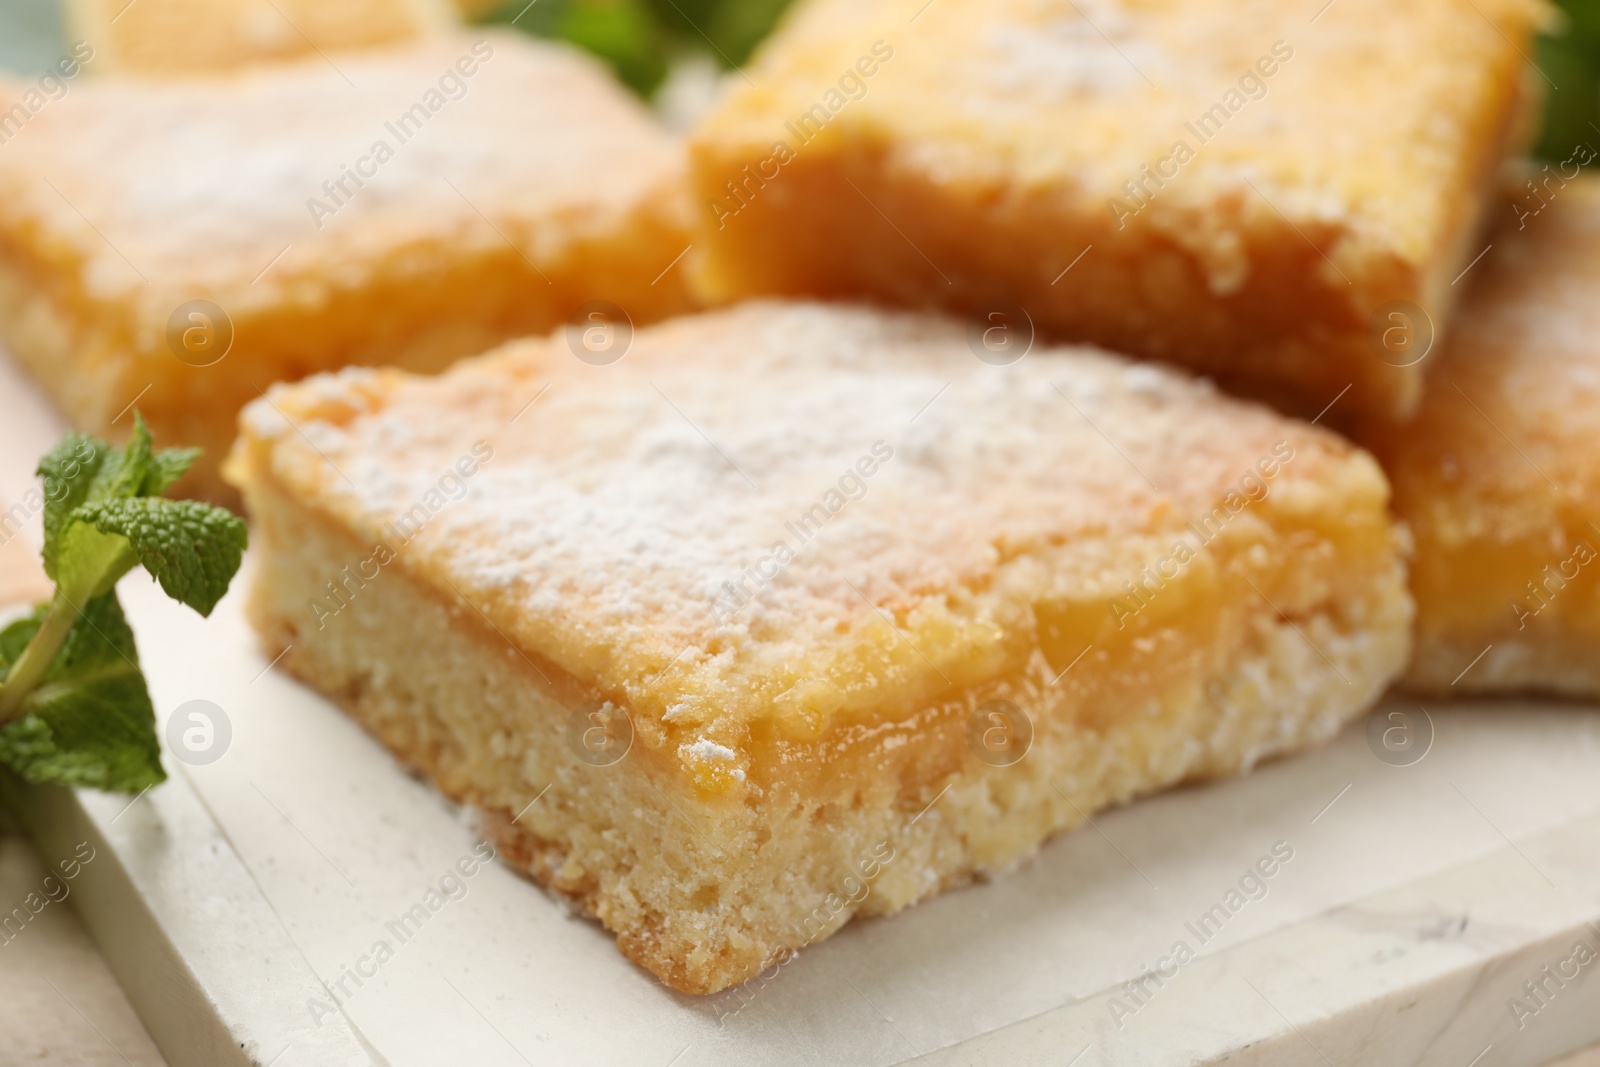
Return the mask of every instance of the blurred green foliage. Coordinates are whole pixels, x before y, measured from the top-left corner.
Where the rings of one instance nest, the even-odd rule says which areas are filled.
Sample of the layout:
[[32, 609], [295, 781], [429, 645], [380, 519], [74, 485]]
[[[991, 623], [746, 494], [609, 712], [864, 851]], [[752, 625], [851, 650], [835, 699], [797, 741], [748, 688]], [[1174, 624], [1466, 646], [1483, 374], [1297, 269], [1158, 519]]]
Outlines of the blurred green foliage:
[[627, 85], [646, 97], [658, 87], [674, 58], [693, 53], [706, 53], [726, 69], [745, 63], [753, 49], [767, 35], [790, 0], [532, 0], [508, 0], [489, 17], [490, 22], [511, 23], [532, 34], [567, 40], [605, 59]]
[[1580, 142], [1600, 147], [1600, 0], [1557, 0], [1564, 17], [1552, 33], [1539, 41], [1537, 62], [1555, 88], [1545, 83], [1546, 103], [1545, 126], [1537, 151], [1541, 157], [1552, 160], [1566, 159]]

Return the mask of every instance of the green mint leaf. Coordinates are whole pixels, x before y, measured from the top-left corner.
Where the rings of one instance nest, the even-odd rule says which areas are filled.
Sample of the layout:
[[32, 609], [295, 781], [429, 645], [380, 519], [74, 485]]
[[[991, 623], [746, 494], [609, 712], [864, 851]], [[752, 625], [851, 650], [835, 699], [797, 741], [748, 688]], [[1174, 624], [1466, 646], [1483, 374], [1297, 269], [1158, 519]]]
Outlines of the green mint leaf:
[[139, 560], [126, 538], [114, 533], [108, 534], [83, 521], [79, 512], [81, 508], [95, 505], [81, 505], [70, 514], [57, 541], [54, 579], [59, 589], [75, 605], [105, 594], [112, 589], [120, 578], [138, 564]]
[[245, 525], [228, 511], [197, 502], [169, 500], [159, 495], [186, 472], [200, 452], [194, 449], [154, 451], [147, 426], [136, 410], [131, 441], [121, 449], [82, 434], [70, 434], [41, 460], [38, 471], [46, 486], [44, 566], [57, 587], [53, 599], [30, 616], [0, 630], [0, 760], [29, 780], [134, 792], [164, 781], [150, 697], [137, 662], [133, 636], [114, 593], [116, 581], [142, 563], [168, 594], [205, 615], [215, 608], [240, 564], [247, 537]]
[[248, 538], [245, 523], [226, 510], [194, 501], [175, 501], [157, 496], [122, 500], [89, 501], [74, 510], [73, 517], [102, 536], [124, 538], [133, 555], [160, 583], [167, 594], [207, 616], [225, 593], [239, 565]]
[[39, 627], [46, 605], [39, 605], [33, 614], [17, 620], [0, 630], [0, 681], [3, 681], [10, 668]]
[[189, 469], [202, 452], [198, 447], [197, 448], [167, 449], [153, 453], [151, 460], [138, 496], [159, 496]]
[[[84, 603], [59, 651], [39, 683], [24, 696], [15, 719], [0, 728], [0, 759], [27, 780], [134, 793], [164, 780], [152, 704], [138, 663], [133, 635], [113, 592]], [[0, 672], [7, 673], [43, 621], [47, 610], [43, 607], [0, 631]]]
[[121, 450], [97, 439], [71, 433], [40, 462], [39, 472], [45, 481], [46, 495], [44, 560], [46, 572], [76, 604], [107, 592], [138, 560], [122, 539], [83, 526], [75, 511], [85, 503], [136, 498], [150, 485], [162, 488], [187, 467], [182, 454], [158, 461], [153, 452], [150, 434], [140, 414], [135, 411], [133, 437]]
[[134, 430], [127, 445], [120, 450], [110, 449], [105, 461], [96, 474], [87, 497], [87, 501], [128, 499], [138, 496], [150, 471], [153, 458], [152, 438], [141, 416], [136, 409], [134, 413]]
[[71, 511], [88, 498], [90, 488], [107, 455], [114, 450], [103, 442], [79, 433], [69, 433], [40, 461], [36, 473], [42, 478], [45, 500], [43, 519], [44, 534], [43, 559], [46, 572], [52, 579], [56, 579], [62, 537], [70, 523]]

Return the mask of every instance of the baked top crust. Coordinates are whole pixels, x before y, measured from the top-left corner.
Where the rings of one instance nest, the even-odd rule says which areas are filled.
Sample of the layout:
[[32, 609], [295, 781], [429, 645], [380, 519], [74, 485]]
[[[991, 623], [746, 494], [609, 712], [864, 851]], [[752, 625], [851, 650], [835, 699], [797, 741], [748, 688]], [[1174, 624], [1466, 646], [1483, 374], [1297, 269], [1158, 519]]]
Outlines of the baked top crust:
[[1451, 0], [1337, 2], [1313, 13], [1267, 0], [1011, 0], [925, 4], [918, 0], [806, 0], [689, 141], [697, 233], [690, 272], [703, 300], [720, 303], [759, 294], [872, 299], [970, 314], [1019, 305], [1048, 336], [1188, 366], [1240, 392], [1312, 414], [1340, 396], [1341, 408], [1409, 418], [1422, 392], [1423, 367], [1380, 344], [1372, 325], [1387, 306], [1402, 301], [1445, 333], [1459, 290], [1449, 284], [1482, 248], [1478, 227], [1500, 166], [1526, 143], [1543, 81], [1526, 62], [1543, 0], [1496, 0], [1465, 13]]
[[[1460, 220], [1462, 186], [1477, 184], [1475, 145], [1485, 137], [1484, 107], [1524, 72], [1517, 45], [1548, 12], [1540, 0], [1490, 0], [1466, 15], [1452, 0], [1429, 0], [1397, 5], [1378, 0], [1344, 0], [1314, 14], [1270, 0], [1096, 0], [1083, 4], [1040, 0], [939, 0], [806, 0], [760, 54], [749, 76], [695, 134], [704, 145], [745, 141], [767, 148], [819, 100], [833, 114], [828, 139], [859, 136], [885, 144], [884, 167], [920, 170], [978, 194], [1005, 190], [1020, 203], [1046, 192], [1109, 219], [1115, 197], [1129, 218], [1145, 214], [1204, 262], [1214, 291], [1231, 292], [1248, 272], [1248, 250], [1234, 231], [1242, 221], [1292, 219], [1325, 239], [1324, 281], [1360, 285], [1374, 270], [1429, 267], [1448, 249]], [[868, 78], [853, 70], [859, 58], [883, 60], [880, 40], [893, 54]], [[1130, 193], [1164, 158], [1177, 173]], [[838, 85], [846, 72], [864, 89], [858, 99], [844, 97]], [[1178, 141], [1187, 142], [1192, 159], [1172, 159]]]
[[[1388, 572], [1396, 559], [1384, 478], [1371, 458], [1336, 436], [1218, 394], [1206, 383], [1084, 349], [1041, 349], [1004, 368], [977, 360], [958, 321], [841, 306], [758, 302], [639, 330], [622, 360], [602, 367], [576, 359], [566, 335], [509, 345], [431, 379], [357, 368], [274, 389], [244, 412], [231, 478], [266, 478], [361, 538], [387, 544], [401, 566], [449, 598], [464, 597], [522, 654], [554, 666], [628, 709], [635, 722], [722, 738], [819, 737], [829, 726], [909, 715], [943, 694], [1017, 671], [1060, 673], [1082, 643], [1043, 648], [1040, 618], [1076, 611], [1103, 626], [1116, 621], [1110, 602], [1196, 520], [1233, 506], [1231, 530], [1262, 564], [1281, 569], [1289, 538], [1337, 538], [1353, 565]], [[459, 462], [493, 452], [464, 477]], [[1271, 487], [1247, 502], [1269, 468]]]
[[225, 70], [250, 62], [310, 56], [338, 50], [394, 43], [445, 30], [450, 23], [447, 8], [436, 0], [141, 0], [135, 5], [124, 0], [68, 0], [61, 6], [70, 35], [94, 44], [93, 70], [97, 73], [143, 73], [157, 76]]
[[675, 181], [681, 166], [676, 144], [597, 63], [573, 50], [513, 33], [485, 31], [429, 39], [391, 50], [342, 54], [197, 80], [72, 83], [69, 94], [38, 109], [0, 153], [0, 248], [19, 258], [58, 295], [97, 304], [132, 304], [139, 328], [160, 330], [179, 301], [209, 298], [238, 316], [280, 304], [314, 307], [332, 292], [403, 274], [442, 247], [462, 256], [511, 243], [534, 265], [552, 273], [577, 241], [613, 234], [654, 190]]

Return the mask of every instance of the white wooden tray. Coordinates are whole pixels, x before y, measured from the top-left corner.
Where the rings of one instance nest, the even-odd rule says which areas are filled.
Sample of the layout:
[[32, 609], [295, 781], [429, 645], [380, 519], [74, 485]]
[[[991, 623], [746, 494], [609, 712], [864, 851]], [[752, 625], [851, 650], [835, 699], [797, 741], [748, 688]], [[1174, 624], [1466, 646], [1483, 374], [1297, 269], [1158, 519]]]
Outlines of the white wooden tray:
[[[166, 759], [172, 780], [137, 799], [4, 784], [46, 855], [68, 854], [84, 838], [100, 850], [72, 897], [156, 1041], [174, 1066], [230, 1064], [811, 1064], [979, 1063], [1329, 1065], [1532, 1066], [1600, 1038], [1600, 961], [1573, 963], [1600, 949], [1600, 710], [1520, 701], [1427, 708], [1436, 733], [1425, 759], [1401, 768], [1376, 758], [1359, 723], [1324, 750], [1229, 781], [1176, 792], [1096, 817], [1094, 828], [1061, 838], [1009, 879], [947, 894], [893, 918], [857, 923], [748, 988], [702, 999], [676, 996], [621, 958], [604, 932], [498, 864], [475, 870], [420, 927], [398, 931], [392, 923], [435, 889], [477, 840], [474, 827], [329, 704], [268, 666], [229, 596], [208, 622], [167, 600], [139, 575], [122, 586], [162, 726], [192, 700], [210, 701], [231, 737], [212, 763]], [[0, 502], [17, 500], [35, 458], [57, 430], [10, 368], [0, 363]], [[1245, 897], [1230, 898], [1248, 869], [1280, 842], [1294, 857]], [[1226, 916], [1203, 944], [1194, 924], [1220, 904]], [[1173, 966], [1179, 940], [1196, 958]]]

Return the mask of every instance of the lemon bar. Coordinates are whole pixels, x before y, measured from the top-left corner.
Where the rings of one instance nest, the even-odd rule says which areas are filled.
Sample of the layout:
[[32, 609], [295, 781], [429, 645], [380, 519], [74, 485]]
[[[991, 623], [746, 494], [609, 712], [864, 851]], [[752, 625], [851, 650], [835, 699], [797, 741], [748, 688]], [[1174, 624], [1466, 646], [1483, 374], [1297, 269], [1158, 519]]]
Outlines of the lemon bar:
[[305, 57], [351, 49], [395, 44], [446, 31], [452, 20], [441, 0], [66, 0], [62, 11], [69, 34], [91, 44], [97, 56], [87, 69], [96, 74], [121, 73], [165, 76], [231, 69], [248, 63]]
[[1600, 179], [1578, 178], [1572, 165], [1565, 178], [1552, 166], [1502, 208], [1504, 224], [1480, 265], [1453, 338], [1438, 354], [1420, 414], [1410, 426], [1367, 426], [1358, 436], [1377, 453], [1393, 481], [1395, 511], [1409, 524], [1417, 544], [1411, 581], [1418, 610], [1415, 655], [1406, 682], [1420, 689], [1438, 691], [1533, 689], [1588, 696], [1600, 694], [1600, 669], [1593, 654], [1600, 641], [1600, 450], [1595, 438], [1600, 389]]
[[710, 301], [755, 294], [854, 295], [981, 315], [1020, 309], [1047, 335], [1180, 363], [1261, 396], [1285, 397], [1314, 412], [1345, 390], [1344, 407], [1402, 417], [1416, 408], [1423, 367], [1373, 344], [1372, 322], [1388, 304], [1418, 305], [1441, 335], [1452, 317], [1453, 280], [1482, 247], [1476, 233], [1494, 174], [1510, 151], [1526, 143], [1537, 76], [1523, 59], [1543, 8], [1534, 0], [1344, 1], [1306, 6], [1227, 0], [1052, 2], [1029, 0], [805, 0], [691, 139], [698, 281]]
[[433, 39], [394, 51], [341, 54], [337, 71], [321, 58], [204, 79], [81, 82], [26, 115], [0, 149], [0, 337], [78, 427], [105, 436], [127, 431], [135, 404], [159, 441], [208, 449], [189, 490], [212, 495], [223, 490], [216, 468], [234, 435], [237, 411], [270, 383], [352, 363], [390, 362], [427, 372], [521, 334], [545, 332], [577, 313], [642, 324], [687, 306], [681, 267], [672, 267], [687, 245], [681, 149], [591, 58], [514, 33]]
[[1094, 811], [1188, 779], [1228, 774], [1328, 738], [1379, 695], [1407, 659], [1412, 608], [1385, 478], [1371, 457], [1333, 434], [1224, 396], [1183, 374], [1082, 349], [1042, 349], [1007, 367], [977, 359], [960, 322], [849, 306], [756, 302], [642, 329], [595, 360], [575, 333], [515, 343], [430, 379], [359, 367], [274, 389], [246, 409], [229, 469], [256, 519], [250, 613], [270, 656], [338, 702], [451, 797], [482, 809], [506, 856], [601, 920], [625, 954], [679, 992], [709, 993], [745, 979], [859, 915], [885, 914], [975, 877], [1001, 872]]

